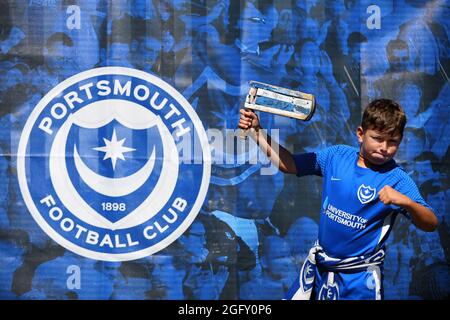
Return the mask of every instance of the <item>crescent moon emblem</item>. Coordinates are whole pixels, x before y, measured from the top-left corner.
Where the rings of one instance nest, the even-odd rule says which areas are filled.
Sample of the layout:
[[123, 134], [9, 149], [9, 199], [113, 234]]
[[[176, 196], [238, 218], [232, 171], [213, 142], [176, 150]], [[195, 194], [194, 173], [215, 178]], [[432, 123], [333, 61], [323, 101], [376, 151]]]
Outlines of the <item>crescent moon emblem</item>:
[[[150, 121], [146, 128], [156, 125], [160, 131], [163, 143], [163, 162], [160, 176], [154, 188], [138, 207], [120, 220], [113, 223], [94, 210], [79, 194], [70, 180], [65, 159], [66, 142], [71, 127], [74, 123], [80, 125], [80, 120], [88, 119], [91, 114], [95, 115], [113, 105], [117, 110], [127, 108], [129, 113], [142, 109], [134, 104], [105, 100], [97, 102], [90, 106], [91, 112], [83, 112], [82, 117], [76, 113], [69, 116], [56, 135], [50, 151], [49, 169], [52, 182], [58, 196], [67, 209], [80, 219], [95, 226], [113, 230], [129, 228], [139, 224], [151, 218], [161, 210], [172, 195], [177, 182], [179, 170], [179, 159], [177, 147], [169, 131], [162, 122], [160, 118], [155, 116], [149, 110], [145, 110]], [[137, 172], [141, 180], [151, 171], [156, 157], [151, 156], [146, 165]], [[96, 187], [105, 192], [113, 192], [106, 187], [100, 186], [102, 181], [95, 181]], [[132, 125], [129, 121], [124, 120], [120, 113], [116, 111], [117, 121]], [[97, 125], [103, 125], [108, 119], [110, 113], [104, 113], [106, 119], [97, 119]], [[88, 175], [81, 179], [93, 179], [96, 175]], [[129, 192], [124, 185], [122, 191], [114, 191], [118, 193]], [[145, 125], [136, 125], [139, 129], [143, 129]], [[139, 180], [135, 185], [139, 184]]]
[[74, 144], [74, 159], [75, 165], [80, 176], [86, 184], [97, 192], [110, 197], [119, 197], [127, 195], [133, 192], [143, 185], [146, 182], [152, 171], [155, 163], [155, 148], [153, 148], [151, 155], [147, 162], [140, 170], [129, 176], [121, 178], [110, 178], [102, 176], [96, 173], [89, 168], [80, 157], [75, 144]]

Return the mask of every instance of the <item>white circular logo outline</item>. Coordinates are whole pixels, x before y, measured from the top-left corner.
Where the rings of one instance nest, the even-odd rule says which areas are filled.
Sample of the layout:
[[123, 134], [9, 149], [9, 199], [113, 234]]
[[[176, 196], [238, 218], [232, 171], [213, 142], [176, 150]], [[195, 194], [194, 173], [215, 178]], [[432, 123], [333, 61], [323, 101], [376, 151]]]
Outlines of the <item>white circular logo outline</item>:
[[[177, 239], [183, 234], [196, 218], [205, 199], [209, 186], [211, 171], [211, 154], [208, 139], [205, 130], [199, 117], [185, 97], [169, 84], [155, 76], [145, 72], [135, 69], [123, 67], [100, 67], [81, 72], [63, 81], [49, 91], [39, 102], [33, 110], [27, 120], [21, 134], [17, 155], [17, 171], [20, 190], [26, 206], [34, 219], [43, 231], [56, 242], [65, 248], [75, 253], [85, 257], [97, 260], [110, 261], [127, 261], [139, 259], [153, 254], [165, 248]], [[147, 248], [136, 251], [125, 253], [105, 253], [93, 251], [83, 248], [66, 239], [53, 229], [42, 216], [35, 204], [28, 188], [27, 179], [25, 172], [25, 166], [26, 150], [32, 129], [39, 116], [52, 100], [61, 92], [72, 85], [89, 78], [104, 75], [122, 75], [138, 78], [156, 85], [164, 90], [180, 104], [189, 116], [193, 124], [202, 148], [203, 166], [203, 175], [198, 194], [191, 210], [186, 215], [186, 217], [179, 227], [168, 236], [156, 244]]]

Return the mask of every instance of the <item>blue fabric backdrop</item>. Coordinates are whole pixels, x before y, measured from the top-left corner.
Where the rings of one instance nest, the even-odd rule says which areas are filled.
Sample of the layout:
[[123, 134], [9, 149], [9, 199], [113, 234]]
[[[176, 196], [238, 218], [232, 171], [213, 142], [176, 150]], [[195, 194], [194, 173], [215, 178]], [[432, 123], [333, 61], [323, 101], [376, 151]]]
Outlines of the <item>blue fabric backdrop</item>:
[[[225, 0], [88, 0], [1, 0], [0, 8], [0, 299], [281, 299], [296, 276], [308, 250], [317, 236], [320, 207], [321, 181], [319, 177], [290, 177], [278, 172], [260, 174], [269, 164], [261, 158], [257, 163], [239, 162], [235, 149], [215, 153], [211, 170], [211, 180], [204, 204], [195, 221], [183, 235], [165, 249], [145, 258], [121, 262], [98, 261], [80, 256], [62, 247], [45, 234], [31, 216], [19, 190], [16, 155], [21, 133], [28, 117], [42, 97], [63, 80], [82, 71], [104, 66], [121, 66], [145, 71], [166, 81], [191, 103], [206, 130], [217, 129], [224, 134], [236, 128], [248, 81], [256, 80], [315, 94], [319, 108], [309, 123], [261, 113], [263, 128], [279, 129], [278, 140], [294, 152], [309, 152], [337, 143], [357, 146], [355, 131], [360, 121], [362, 108], [374, 98], [383, 97], [399, 100], [409, 119], [400, 151], [396, 158], [418, 185], [426, 201], [435, 208], [440, 222], [438, 230], [431, 233], [421, 232], [404, 218], [398, 220], [388, 240], [384, 282], [386, 299], [443, 299], [449, 297], [450, 287], [449, 145], [450, 63], [449, 31], [450, 1], [382, 0], [245, 1]], [[232, 164], [221, 163], [228, 153]]]

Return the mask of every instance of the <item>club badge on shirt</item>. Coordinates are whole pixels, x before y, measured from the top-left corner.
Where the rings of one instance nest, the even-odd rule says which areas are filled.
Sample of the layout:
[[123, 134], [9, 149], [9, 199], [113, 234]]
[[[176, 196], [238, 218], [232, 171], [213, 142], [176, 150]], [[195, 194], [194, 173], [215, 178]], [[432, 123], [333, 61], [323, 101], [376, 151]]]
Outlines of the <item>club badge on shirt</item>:
[[376, 189], [366, 185], [362, 184], [358, 189], [357, 194], [359, 201], [363, 204], [365, 204], [371, 201], [375, 198], [376, 194]]

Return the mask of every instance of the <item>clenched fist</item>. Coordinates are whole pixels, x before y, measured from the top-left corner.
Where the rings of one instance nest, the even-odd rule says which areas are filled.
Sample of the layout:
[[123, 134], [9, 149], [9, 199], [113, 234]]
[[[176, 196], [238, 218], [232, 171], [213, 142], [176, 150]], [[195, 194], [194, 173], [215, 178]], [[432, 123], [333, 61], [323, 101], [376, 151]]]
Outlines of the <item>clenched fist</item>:
[[238, 125], [239, 128], [246, 130], [246, 129], [250, 129], [252, 128], [257, 129], [261, 128], [260, 125], [259, 119], [255, 112], [250, 109], [241, 109], [240, 112], [240, 117]]
[[387, 185], [380, 190], [378, 194], [380, 201], [381, 201], [386, 205], [391, 205], [391, 204], [402, 207], [407, 205], [410, 203], [411, 199]]

